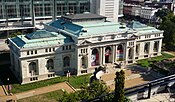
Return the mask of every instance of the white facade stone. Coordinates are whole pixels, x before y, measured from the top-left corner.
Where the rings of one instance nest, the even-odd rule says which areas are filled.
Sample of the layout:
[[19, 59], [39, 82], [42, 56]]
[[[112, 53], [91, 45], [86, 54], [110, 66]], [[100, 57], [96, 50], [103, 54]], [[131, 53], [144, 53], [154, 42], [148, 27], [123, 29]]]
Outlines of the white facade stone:
[[[68, 22], [69, 27], [68, 25], [67, 29], [57, 29], [50, 25], [46, 25], [46, 30], [50, 30], [50, 28], [54, 28], [54, 31], [58, 30], [57, 32], [51, 33], [52, 34], [56, 34], [56, 37], [28, 39], [27, 36], [21, 35], [15, 38], [9, 39], [10, 52], [11, 56], [11, 67], [14, 72], [16, 76], [22, 84], [29, 83], [36, 81], [48, 79], [56, 76], [65, 75], [68, 70], [71, 74], [80, 75], [91, 73], [95, 70], [95, 68], [101, 65], [105, 65], [109, 63], [114, 63], [121, 64], [119, 63], [127, 64], [134, 63], [138, 60], [156, 56], [161, 55], [161, 48], [162, 44], [163, 32], [152, 27], [147, 26], [139, 23], [133, 22], [132, 27], [127, 27], [121, 28], [122, 25], [114, 23], [108, 22], [103, 22], [91, 25], [91, 24], [87, 27], [82, 24], [82, 22], [79, 24], [81, 28], [80, 31], [83, 29], [87, 29], [87, 32], [80, 32], [80, 36], [76, 37], [73, 31], [78, 27], [79, 29], [78, 23], [74, 24], [74, 22]], [[47, 31], [39, 31], [39, 33], [35, 32], [31, 34], [50, 34], [49, 32]], [[135, 25], [139, 25], [139, 29], [135, 28]], [[104, 30], [106, 27], [111, 27], [108, 29]], [[156, 41], [158, 45], [154, 46]], [[71, 25], [73, 28], [68, 29]], [[88, 21], [83, 23], [88, 24]], [[71, 30], [72, 33], [67, 33]], [[155, 47], [158, 50], [154, 51]], [[145, 47], [147, 43], [148, 47]], [[64, 35], [59, 33], [64, 33]], [[61, 21], [60, 23], [65, 21]]]

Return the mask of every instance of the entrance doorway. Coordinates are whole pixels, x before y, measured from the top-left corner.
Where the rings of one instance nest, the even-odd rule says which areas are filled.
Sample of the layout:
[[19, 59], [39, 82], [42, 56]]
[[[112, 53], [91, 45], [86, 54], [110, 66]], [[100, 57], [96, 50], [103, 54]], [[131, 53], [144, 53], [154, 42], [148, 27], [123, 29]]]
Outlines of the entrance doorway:
[[105, 52], [105, 63], [111, 63], [112, 62], [111, 59], [112, 59], [111, 54], [112, 56], [111, 51], [112, 51], [110, 47], [106, 47]]

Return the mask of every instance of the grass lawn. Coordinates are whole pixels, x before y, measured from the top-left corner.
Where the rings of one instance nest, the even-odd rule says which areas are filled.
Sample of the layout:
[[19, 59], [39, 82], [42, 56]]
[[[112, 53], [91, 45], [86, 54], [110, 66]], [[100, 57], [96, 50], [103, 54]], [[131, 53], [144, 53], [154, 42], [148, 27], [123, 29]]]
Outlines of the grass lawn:
[[17, 102], [58, 102], [58, 99], [65, 93], [63, 91], [59, 90], [58, 91], [54, 91], [49, 93], [39, 95], [26, 98], [18, 100]]
[[[12, 88], [13, 87], [11, 91], [13, 93], [17, 93], [30, 90], [46, 86], [62, 82], [68, 81], [68, 78], [64, 76], [60, 77], [57, 77], [52, 79], [46, 80], [41, 81], [28, 84], [21, 85], [19, 84], [12, 84]], [[69, 79], [69, 83], [75, 88], [79, 88], [83, 85], [86, 84], [86, 86], [89, 82], [90, 78], [90, 74], [86, 75], [78, 76], [71, 76]]]
[[143, 67], [149, 67], [151, 63], [152, 64], [154, 61], [157, 62], [165, 59], [172, 58], [175, 56], [165, 53], [161, 53], [163, 54], [160, 56], [151, 58], [139, 60], [138, 59], [137, 64], [141, 65]]

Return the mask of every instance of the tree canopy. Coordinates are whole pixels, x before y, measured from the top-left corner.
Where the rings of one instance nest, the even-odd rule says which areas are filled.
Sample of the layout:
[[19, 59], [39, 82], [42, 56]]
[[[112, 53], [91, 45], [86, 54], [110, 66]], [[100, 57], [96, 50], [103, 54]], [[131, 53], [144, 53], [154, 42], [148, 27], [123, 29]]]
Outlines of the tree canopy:
[[78, 92], [67, 94], [69, 93], [65, 93], [61, 99], [59, 99], [60, 101], [65, 102], [74, 102], [86, 100], [95, 98], [96, 97], [102, 95], [109, 94], [109, 91], [110, 93], [108, 86], [107, 88], [106, 84], [100, 81], [94, 81], [88, 86], [83, 86], [80, 91], [76, 91]]
[[175, 50], [175, 18], [174, 14], [170, 12], [171, 13], [168, 13], [164, 18], [163, 16], [162, 22], [159, 27], [159, 29], [163, 30], [165, 32], [163, 33], [164, 37], [163, 41], [165, 44], [165, 48], [168, 50]]
[[170, 13], [170, 10], [168, 9], [161, 9], [163, 10], [159, 10], [155, 13], [156, 17], [160, 17], [162, 19]]
[[122, 69], [120, 72], [116, 72], [115, 85], [115, 94], [114, 98], [115, 102], [125, 102], [124, 89], [125, 75], [125, 73]]

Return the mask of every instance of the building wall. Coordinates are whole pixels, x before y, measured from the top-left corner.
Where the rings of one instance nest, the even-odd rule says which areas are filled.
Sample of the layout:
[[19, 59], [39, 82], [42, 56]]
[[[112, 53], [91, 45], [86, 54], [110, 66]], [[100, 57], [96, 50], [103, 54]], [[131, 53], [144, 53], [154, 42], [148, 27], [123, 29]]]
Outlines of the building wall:
[[119, 0], [91, 0], [91, 7], [90, 12], [93, 13], [105, 16], [107, 17], [107, 20], [114, 22], [118, 22], [119, 5]]

